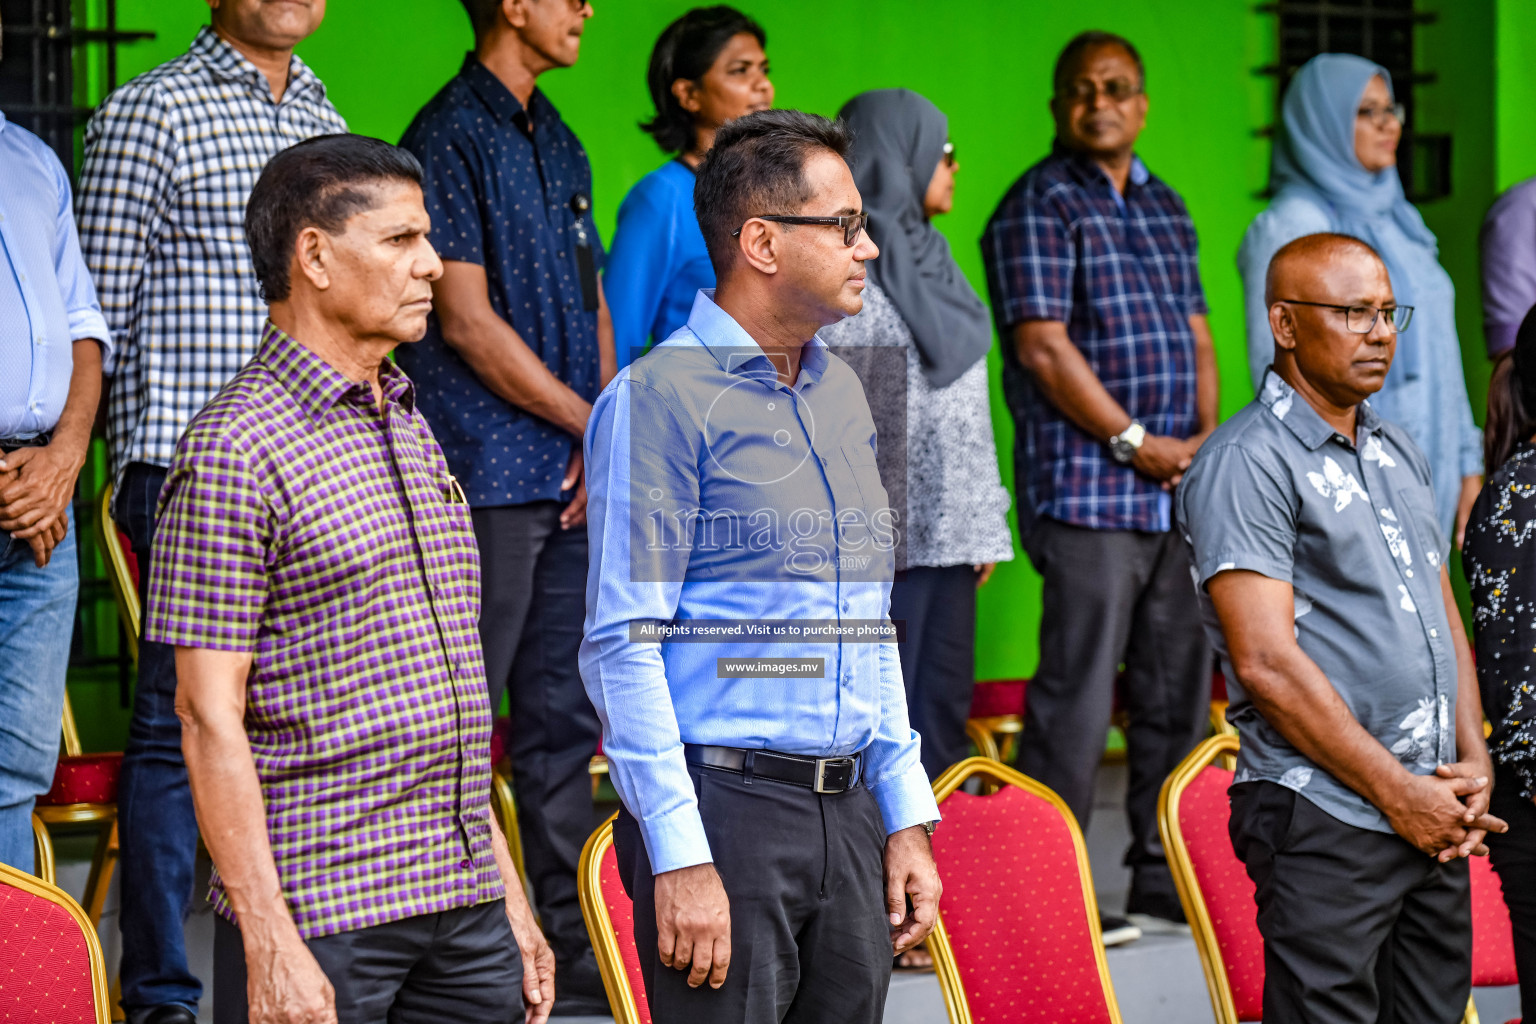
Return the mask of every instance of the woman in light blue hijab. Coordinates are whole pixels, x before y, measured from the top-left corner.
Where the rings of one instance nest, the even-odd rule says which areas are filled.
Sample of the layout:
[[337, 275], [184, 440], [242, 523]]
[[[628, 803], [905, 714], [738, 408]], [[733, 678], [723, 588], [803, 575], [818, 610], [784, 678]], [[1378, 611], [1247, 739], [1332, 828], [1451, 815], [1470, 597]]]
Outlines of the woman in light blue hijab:
[[1436, 238], [1405, 197], [1396, 167], [1396, 148], [1402, 133], [1402, 107], [1394, 103], [1389, 73], [1379, 65], [1352, 54], [1322, 54], [1301, 67], [1287, 89], [1271, 169], [1272, 202], [1247, 230], [1237, 258], [1244, 285], [1249, 361], [1255, 389], [1259, 389], [1274, 346], [1263, 295], [1269, 260], [1280, 247], [1300, 236], [1335, 231], [1364, 239], [1383, 255], [1398, 304], [1416, 307], [1410, 326], [1398, 338], [1397, 352], [1383, 390], [1370, 401], [1380, 414], [1405, 428], [1428, 457], [1433, 476], [1438, 517], [1447, 538], [1459, 546], [1468, 514], [1481, 486], [1481, 435], [1474, 422], [1466, 390], [1454, 317], [1454, 287], [1438, 260]]

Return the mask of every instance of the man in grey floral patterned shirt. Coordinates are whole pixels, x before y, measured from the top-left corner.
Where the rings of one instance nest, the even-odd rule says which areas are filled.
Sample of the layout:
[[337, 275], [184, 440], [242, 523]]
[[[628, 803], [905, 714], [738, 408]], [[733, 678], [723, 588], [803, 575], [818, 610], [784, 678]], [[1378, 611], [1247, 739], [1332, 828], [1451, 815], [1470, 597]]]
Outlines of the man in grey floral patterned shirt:
[[1366, 399], [1380, 389], [1411, 308], [1396, 306], [1386, 268], [1370, 246], [1344, 235], [1299, 238], [1276, 253], [1268, 272], [1267, 297], [1276, 353], [1259, 398], [1216, 431], [1198, 454], [1177, 493], [1178, 524], [1190, 546], [1208, 633], [1223, 658], [1233, 696], [1230, 718], [1243, 737], [1232, 798], [1231, 836], [1256, 888], [1259, 927], [1265, 941], [1265, 1022], [1455, 1021], [1463, 1014], [1471, 983], [1468, 855], [1484, 853], [1483, 836], [1506, 826], [1487, 813], [1492, 773], [1482, 734], [1482, 711], [1466, 638], [1450, 587], [1427, 462], [1404, 430], [1379, 418]]

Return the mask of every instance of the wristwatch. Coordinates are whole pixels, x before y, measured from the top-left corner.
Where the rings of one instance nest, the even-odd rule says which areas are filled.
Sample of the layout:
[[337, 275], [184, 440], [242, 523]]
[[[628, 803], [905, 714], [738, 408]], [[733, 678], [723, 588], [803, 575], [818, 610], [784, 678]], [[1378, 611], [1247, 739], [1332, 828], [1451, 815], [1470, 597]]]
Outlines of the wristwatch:
[[935, 832], [938, 821], [936, 820], [932, 820], [921, 823], [927, 835], [931, 838]]
[[1124, 465], [1131, 465], [1147, 434], [1144, 426], [1139, 420], [1132, 420], [1129, 426], [1119, 434], [1109, 439], [1108, 443], [1112, 456], [1117, 463]]

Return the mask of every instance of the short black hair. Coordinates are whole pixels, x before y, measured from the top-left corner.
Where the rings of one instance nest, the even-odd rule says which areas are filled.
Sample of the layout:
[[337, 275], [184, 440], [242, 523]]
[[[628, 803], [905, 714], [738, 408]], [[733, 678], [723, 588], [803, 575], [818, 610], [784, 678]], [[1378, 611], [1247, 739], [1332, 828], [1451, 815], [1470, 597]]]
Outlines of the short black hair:
[[1060, 94], [1068, 83], [1068, 78], [1083, 53], [1091, 48], [1108, 45], [1117, 46], [1125, 50], [1137, 68], [1141, 87], [1145, 89], [1146, 77], [1143, 61], [1136, 46], [1122, 35], [1100, 30], [1087, 30], [1072, 38], [1061, 51], [1055, 64], [1052, 83], [1054, 91]]
[[342, 233], [349, 218], [374, 206], [376, 202], [372, 187], [385, 182], [422, 182], [422, 167], [411, 153], [381, 140], [351, 133], [317, 136], [280, 151], [267, 163], [248, 199], [244, 220], [244, 230], [263, 298], [270, 303], [286, 300], [290, 291], [290, 271], [295, 241], [304, 228], [314, 226], [334, 235]]
[[745, 33], [753, 35], [761, 46], [766, 46], [766, 33], [756, 21], [729, 5], [693, 8], [667, 26], [658, 39], [652, 52], [647, 74], [647, 83], [657, 116], [639, 126], [653, 137], [663, 151], [673, 153], [684, 151], [693, 145], [696, 134], [692, 115], [682, 107], [672, 90], [672, 85], [678, 78], [696, 82], [706, 74], [729, 41], [737, 35]]
[[477, 42], [493, 24], [501, 8], [501, 0], [461, 0], [470, 20], [475, 38]]
[[783, 109], [756, 111], [729, 122], [718, 131], [714, 144], [699, 168], [694, 195], [695, 212], [717, 277], [731, 266], [736, 245], [732, 234], [750, 217], [768, 214], [796, 214], [813, 195], [803, 173], [806, 161], [815, 151], [826, 150], [845, 158], [852, 139], [844, 124], [813, 114]]

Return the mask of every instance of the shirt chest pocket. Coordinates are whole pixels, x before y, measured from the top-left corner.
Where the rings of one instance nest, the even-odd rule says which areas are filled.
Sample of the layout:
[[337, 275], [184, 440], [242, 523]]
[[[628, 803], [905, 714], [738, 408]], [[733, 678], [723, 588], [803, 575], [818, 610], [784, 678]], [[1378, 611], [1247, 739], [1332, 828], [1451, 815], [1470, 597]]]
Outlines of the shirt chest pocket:
[[1394, 555], [1407, 567], [1423, 571], [1431, 583], [1438, 587], [1439, 570], [1444, 558], [1446, 546], [1441, 534], [1431, 495], [1427, 491], [1393, 488], [1391, 509], [1379, 510], [1378, 519]]

